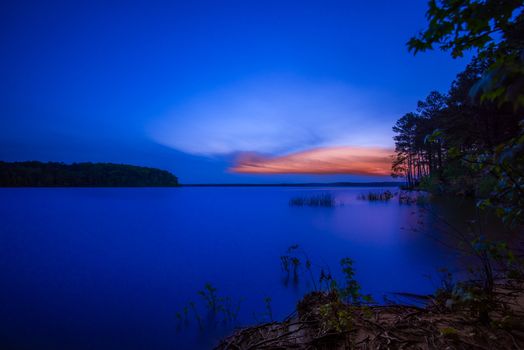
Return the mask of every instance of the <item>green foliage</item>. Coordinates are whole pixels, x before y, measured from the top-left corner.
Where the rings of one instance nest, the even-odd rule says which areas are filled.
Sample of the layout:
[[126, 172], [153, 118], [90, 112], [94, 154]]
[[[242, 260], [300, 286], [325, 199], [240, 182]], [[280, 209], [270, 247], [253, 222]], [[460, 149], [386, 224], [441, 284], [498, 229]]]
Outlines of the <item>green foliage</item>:
[[437, 122], [442, 112], [446, 107], [447, 97], [433, 90], [424, 101], [418, 101], [417, 112], [408, 113], [399, 119], [393, 127], [393, 131], [398, 135], [394, 136], [396, 156], [392, 164], [392, 175], [405, 177], [409, 187], [413, 187], [417, 185], [421, 178], [428, 175], [434, 171], [438, 171], [442, 166], [442, 156], [443, 150], [441, 137], [442, 131], [434, 131], [440, 127]]
[[521, 279], [523, 274], [524, 261], [520, 260], [509, 248], [506, 242], [488, 240], [484, 235], [479, 235], [467, 244], [472, 249], [472, 255], [477, 258], [476, 263], [468, 268], [469, 277], [459, 282], [455, 282], [452, 274], [446, 269], [440, 269], [442, 285], [436, 292], [435, 297], [436, 304], [441, 306], [450, 311], [461, 309], [466, 309], [481, 322], [486, 323], [490, 322], [490, 313], [499, 308], [495, 286], [496, 279], [500, 278]]
[[440, 178], [441, 177], [436, 174], [431, 174], [429, 175], [424, 177], [420, 179], [419, 188], [422, 190], [437, 194], [440, 194], [444, 192], [443, 186], [442, 182]]
[[328, 294], [331, 300], [327, 303], [321, 305], [319, 311], [321, 318], [322, 328], [329, 330], [333, 330], [337, 332], [345, 332], [350, 330], [353, 323], [354, 312], [366, 312], [366, 305], [373, 301], [371, 295], [366, 294], [362, 294], [360, 285], [355, 278], [355, 271], [353, 266], [354, 262], [348, 257], [341, 259], [340, 264], [344, 279], [343, 283], [339, 283], [329, 275], [325, 275], [323, 271], [321, 273], [321, 285], [324, 278], [328, 284]]
[[445, 306], [450, 311], [451, 311], [468, 309], [472, 316], [477, 318], [481, 322], [487, 324], [490, 319], [489, 313], [496, 308], [496, 305], [493, 298], [493, 292], [485, 289], [477, 283], [472, 283], [472, 281], [467, 281], [465, 282], [457, 283], [451, 294], [445, 295]]
[[319, 268], [318, 286], [313, 275], [312, 263], [307, 254], [296, 244], [291, 246], [287, 249], [286, 254], [280, 257], [282, 269], [286, 274], [293, 273], [297, 278], [300, 271], [300, 266], [304, 266], [304, 268], [314, 285], [315, 291], [319, 291], [323, 290], [329, 293], [333, 293], [344, 302], [358, 305], [372, 302], [371, 295], [361, 293], [361, 286], [355, 278], [355, 271], [353, 265], [354, 263], [352, 259], [346, 257], [340, 260], [340, 266], [343, 277], [343, 281], [337, 281], [333, 276], [328, 268]]
[[494, 209], [497, 215], [502, 218], [503, 222], [513, 226], [519, 225], [524, 223], [524, 122], [522, 122], [520, 134], [496, 147], [493, 153], [483, 154], [476, 158], [476, 162], [480, 171], [487, 176], [492, 176], [497, 180], [489, 197], [483, 200], [479, 201], [478, 206], [482, 208], [490, 207]]
[[361, 293], [361, 286], [355, 278], [355, 271], [353, 267], [353, 260], [348, 257], [341, 259], [340, 263], [343, 275], [344, 275], [344, 282], [343, 287], [338, 290], [339, 295], [348, 302], [354, 304], [359, 304], [365, 302], [372, 302], [371, 295], [365, 295]]
[[26, 186], [37, 187], [129, 187], [168, 186], [178, 186], [178, 181], [176, 177], [167, 171], [151, 168], [120, 164], [104, 163], [77, 163], [69, 164], [49, 162], [45, 163], [33, 161], [29, 162], [0, 162], [0, 186], [9, 187], [22, 187]]
[[[496, 266], [498, 270], [504, 273], [504, 278], [519, 278], [523, 276], [524, 259], [518, 258], [515, 254], [509, 247], [507, 242], [501, 241], [496, 241], [488, 240], [485, 236], [481, 235], [472, 241], [472, 244], [477, 255], [488, 261], [491, 266]], [[487, 267], [483, 267], [484, 272]]]
[[416, 53], [420, 51], [432, 50], [434, 45], [438, 45], [441, 50], [450, 50], [453, 57], [463, 56], [464, 51], [472, 49], [482, 51], [494, 48], [497, 44], [496, 36], [501, 34], [507, 37], [509, 32], [516, 29], [521, 19], [522, 0], [430, 0], [428, 4], [429, 7], [426, 14], [428, 21], [428, 28], [417, 36], [410, 39], [407, 44], [410, 51]]
[[493, 58], [492, 63], [484, 73], [482, 79], [478, 80], [472, 92], [472, 96], [479, 96], [482, 101], [486, 100], [495, 101], [500, 104], [508, 102], [517, 108], [524, 107], [524, 54], [523, 50], [524, 36], [524, 19], [523, 4], [521, 0], [430, 0], [427, 13], [428, 25], [427, 29], [410, 39], [407, 44], [409, 50], [415, 53], [422, 51], [432, 50], [436, 44], [441, 50], [450, 51], [454, 58], [463, 56], [465, 51], [473, 50], [482, 58], [489, 57]]
[[[417, 36], [410, 39], [407, 47], [414, 53], [433, 49], [435, 45], [444, 50], [450, 50], [453, 57], [458, 57], [468, 50], [474, 50], [477, 55], [464, 71], [458, 75], [446, 98], [445, 105], [438, 113], [431, 116], [429, 124], [420, 114], [409, 114], [400, 119], [394, 129], [399, 136], [395, 137], [397, 156], [392, 165], [393, 172], [406, 177], [411, 185], [423, 177], [432, 176], [423, 184], [434, 183], [436, 176], [443, 187], [453, 192], [485, 197], [478, 205], [482, 208], [493, 208], [506, 224], [517, 225], [524, 223], [524, 131], [518, 124], [522, 119], [524, 104], [524, 3], [520, 0], [431, 0], [427, 11], [428, 27]], [[430, 161], [430, 157], [417, 157], [412, 155], [427, 155], [429, 151], [417, 144], [416, 139], [423, 136], [425, 131], [426, 144], [440, 143], [443, 162], [440, 170], [430, 166], [429, 174], [414, 174], [413, 168], [423, 168]], [[433, 127], [434, 131], [428, 132], [424, 128], [425, 124]]]
[[[442, 104], [434, 104], [435, 97], [428, 97], [425, 103], [419, 103], [418, 113], [410, 113], [401, 118], [394, 127], [397, 156], [392, 165], [392, 169], [402, 169], [400, 175], [405, 176], [410, 184], [417, 185], [434, 193], [449, 193], [480, 198], [479, 208], [492, 208], [508, 225], [518, 225], [524, 222], [524, 135], [522, 123], [522, 113], [515, 104], [510, 103], [502, 104], [489, 98], [471, 99], [481, 78], [489, 73], [492, 66], [501, 60], [498, 54], [486, 52], [474, 59], [453, 83]], [[436, 153], [438, 162], [431, 160]], [[523, 86], [518, 91], [524, 91]]]
[[320, 317], [321, 315], [322, 328], [339, 332], [345, 332], [351, 329], [352, 322], [352, 318], [351, 309], [345, 304], [339, 301], [332, 301], [334, 302], [327, 303], [320, 306], [319, 311]]
[[[425, 101], [420, 102], [416, 113], [407, 113], [394, 125], [396, 156], [392, 164], [392, 172], [398, 176], [404, 176], [411, 187], [418, 185], [428, 176], [432, 176], [431, 182], [438, 182], [442, 190], [450, 189], [453, 193], [456, 189], [464, 194], [473, 194], [477, 191], [476, 184], [481, 180], [486, 180], [486, 175], [465, 162], [465, 157], [475, 157], [482, 153], [489, 153], [496, 146], [517, 136], [519, 129], [518, 125], [521, 115], [508, 106], [500, 106], [486, 102], [482, 104], [471, 100], [469, 92], [486, 69], [488, 63], [484, 60], [475, 59], [457, 78], [447, 95], [438, 96], [432, 92]], [[492, 173], [487, 175], [493, 177]]]
[[[345, 258], [341, 259], [340, 264], [343, 280], [337, 281], [333, 276], [328, 268], [324, 267], [319, 269], [318, 289], [313, 277], [312, 263], [307, 254], [296, 243], [288, 248], [285, 255], [281, 256], [282, 270], [288, 274], [293, 273], [298, 275], [300, 266], [303, 271], [307, 271], [313, 282], [315, 287], [315, 292], [308, 294], [299, 303], [297, 307], [299, 315], [306, 310], [310, 310], [311, 297], [318, 304], [319, 296], [322, 301], [318, 306], [318, 310], [320, 317], [320, 326], [326, 333], [333, 332], [345, 332], [350, 330], [354, 319], [355, 313], [365, 316], [369, 313], [369, 304], [373, 302], [371, 295], [361, 293], [361, 286], [355, 278], [354, 261], [349, 258]], [[271, 298], [265, 298], [266, 314], [272, 322]]]

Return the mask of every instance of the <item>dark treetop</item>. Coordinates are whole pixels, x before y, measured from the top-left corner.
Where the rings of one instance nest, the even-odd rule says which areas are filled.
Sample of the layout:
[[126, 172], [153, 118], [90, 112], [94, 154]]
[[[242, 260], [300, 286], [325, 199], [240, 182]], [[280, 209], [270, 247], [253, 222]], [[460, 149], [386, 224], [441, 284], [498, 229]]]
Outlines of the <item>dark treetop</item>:
[[46, 163], [34, 161], [9, 163], [0, 161], [0, 187], [7, 187], [152, 187], [156, 186], [165, 187], [178, 186], [178, 178], [168, 171], [152, 168], [121, 164], [105, 163], [78, 163], [68, 164], [53, 162]]

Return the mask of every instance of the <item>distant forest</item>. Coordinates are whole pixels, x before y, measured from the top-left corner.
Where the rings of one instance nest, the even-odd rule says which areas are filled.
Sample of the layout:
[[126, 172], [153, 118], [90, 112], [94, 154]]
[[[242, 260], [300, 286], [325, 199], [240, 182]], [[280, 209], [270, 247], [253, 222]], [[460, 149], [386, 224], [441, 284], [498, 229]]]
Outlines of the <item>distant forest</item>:
[[178, 186], [178, 178], [168, 171], [152, 168], [121, 164], [105, 163], [79, 163], [67, 164], [55, 162], [46, 163], [37, 161], [19, 162], [0, 162], [0, 187], [156, 187], [167, 187]]

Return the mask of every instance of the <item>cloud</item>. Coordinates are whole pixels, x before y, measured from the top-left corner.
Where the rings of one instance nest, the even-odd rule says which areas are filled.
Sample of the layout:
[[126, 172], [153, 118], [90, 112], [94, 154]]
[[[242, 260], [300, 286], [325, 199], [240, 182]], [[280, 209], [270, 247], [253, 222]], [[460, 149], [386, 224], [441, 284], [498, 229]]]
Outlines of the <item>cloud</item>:
[[399, 113], [391, 108], [396, 105], [382, 95], [353, 88], [347, 85], [334, 82], [315, 82], [285, 78], [265, 78], [237, 84], [196, 97], [174, 108], [170, 112], [154, 121], [149, 130], [150, 136], [157, 142], [186, 153], [209, 156], [234, 154], [240, 152], [252, 152], [279, 155], [320, 147], [359, 146], [371, 146], [392, 147], [391, 126]]
[[324, 148], [317, 148], [281, 156], [264, 156], [259, 154], [249, 153], [240, 154], [230, 171], [237, 173], [262, 174], [342, 174], [386, 176], [390, 174], [391, 158], [394, 150], [390, 149], [373, 147], [326, 147]]

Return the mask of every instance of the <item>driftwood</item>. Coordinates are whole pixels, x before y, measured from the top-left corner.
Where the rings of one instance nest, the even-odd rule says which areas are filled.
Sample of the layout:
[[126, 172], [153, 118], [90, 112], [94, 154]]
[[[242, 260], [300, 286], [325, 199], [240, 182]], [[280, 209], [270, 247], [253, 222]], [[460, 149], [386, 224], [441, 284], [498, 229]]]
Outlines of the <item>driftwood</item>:
[[326, 324], [325, 315], [321, 315], [321, 307], [333, 302], [333, 297], [327, 293], [316, 292], [306, 295], [297, 307], [297, 312], [281, 322], [272, 322], [238, 330], [231, 336], [223, 340], [218, 346], [218, 350], [233, 349], [240, 350], [263, 349], [507, 349], [524, 350], [524, 290], [521, 283], [516, 284], [508, 282], [496, 289], [497, 297], [500, 302], [490, 315], [491, 322], [483, 325], [469, 310], [449, 310], [441, 305], [431, 304], [423, 308], [408, 305], [362, 306], [342, 304], [348, 313], [350, 321], [345, 330], [335, 329]]

